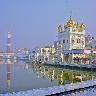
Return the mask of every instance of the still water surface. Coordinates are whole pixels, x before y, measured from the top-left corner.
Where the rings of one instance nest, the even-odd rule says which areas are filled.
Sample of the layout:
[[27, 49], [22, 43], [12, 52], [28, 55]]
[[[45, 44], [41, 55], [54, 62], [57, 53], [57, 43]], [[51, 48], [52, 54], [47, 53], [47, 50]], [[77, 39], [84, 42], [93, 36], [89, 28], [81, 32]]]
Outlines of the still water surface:
[[29, 90], [40, 88], [44, 88], [60, 85], [64, 85], [70, 83], [81, 82], [86, 80], [95, 79], [96, 77], [96, 73], [94, 72], [80, 71], [79, 69], [78, 71], [66, 69], [61, 68], [57, 68], [48, 66], [39, 65], [27, 64], [23, 63], [19, 63], [17, 64], [10, 64], [11, 69], [10, 72], [11, 72], [10, 75], [10, 79], [8, 82], [7, 77], [7, 64], [0, 64], [0, 93], [15, 92]]

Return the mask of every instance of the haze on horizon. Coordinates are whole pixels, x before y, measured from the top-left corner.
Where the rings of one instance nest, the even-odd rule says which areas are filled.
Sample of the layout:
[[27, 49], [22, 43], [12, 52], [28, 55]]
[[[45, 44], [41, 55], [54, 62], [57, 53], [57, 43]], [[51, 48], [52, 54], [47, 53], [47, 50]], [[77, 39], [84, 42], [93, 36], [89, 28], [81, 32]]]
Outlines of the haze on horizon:
[[31, 49], [37, 46], [41, 46], [45, 45], [50, 44], [55, 40], [57, 40], [57, 37], [56, 37], [58, 33], [57, 30], [57, 26], [60, 24], [64, 25], [67, 21], [68, 20], [70, 15], [71, 15], [74, 20], [80, 23], [83, 22], [86, 24], [86, 34], [90, 34], [96, 37], [96, 12], [95, 14], [96, 6], [96, 0], [0, 0], [0, 40], [0, 50], [6, 50], [7, 34], [8, 30], [9, 31], [12, 33], [13, 37], [12, 39], [13, 49], [20, 48], [31, 48]]

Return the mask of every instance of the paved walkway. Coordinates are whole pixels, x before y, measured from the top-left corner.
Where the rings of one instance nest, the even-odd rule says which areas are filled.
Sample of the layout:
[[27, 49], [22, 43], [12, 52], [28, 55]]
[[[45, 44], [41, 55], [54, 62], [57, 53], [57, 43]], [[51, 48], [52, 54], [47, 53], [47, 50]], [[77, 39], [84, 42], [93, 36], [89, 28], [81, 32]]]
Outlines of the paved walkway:
[[57, 86], [45, 88], [35, 89], [27, 91], [22, 91], [18, 92], [14, 93], [16, 92], [4, 94], [0, 94], [0, 96], [42, 96], [54, 94], [59, 93], [63, 92], [61, 93], [68, 91], [66, 92], [78, 89], [88, 88], [94, 86], [96, 86], [96, 79], [94, 80], [90, 80], [77, 83], [66, 84], [65, 86]]

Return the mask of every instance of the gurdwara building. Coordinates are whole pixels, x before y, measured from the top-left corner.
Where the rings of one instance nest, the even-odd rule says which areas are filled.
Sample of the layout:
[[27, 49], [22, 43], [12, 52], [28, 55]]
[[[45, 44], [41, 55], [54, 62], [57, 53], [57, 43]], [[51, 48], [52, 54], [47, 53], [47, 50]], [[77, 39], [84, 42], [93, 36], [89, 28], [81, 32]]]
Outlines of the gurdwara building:
[[79, 22], [75, 22], [71, 17], [71, 15], [67, 22], [63, 25], [59, 25], [58, 28], [58, 53], [60, 57], [62, 62], [64, 61], [64, 57], [67, 56], [67, 57], [71, 56], [73, 58], [78, 56], [80, 57], [84, 57], [82, 49], [83, 51], [85, 47], [85, 30], [86, 28], [84, 23], [83, 22], [80, 24], [77, 23]]

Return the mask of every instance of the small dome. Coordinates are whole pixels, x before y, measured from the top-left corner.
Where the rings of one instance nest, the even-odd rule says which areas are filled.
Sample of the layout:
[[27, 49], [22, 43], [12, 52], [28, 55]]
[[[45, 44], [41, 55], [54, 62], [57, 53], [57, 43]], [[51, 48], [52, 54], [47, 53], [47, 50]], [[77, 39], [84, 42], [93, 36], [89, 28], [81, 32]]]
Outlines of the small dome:
[[84, 23], [81, 23], [79, 27], [80, 27], [79, 30], [79, 31], [83, 32], [81, 31], [85, 30], [85, 28], [86, 28]]
[[58, 32], [62, 32], [62, 26], [60, 24], [58, 27]]
[[80, 26], [81, 28], [85, 28], [85, 24], [83, 23], [81, 23]]

